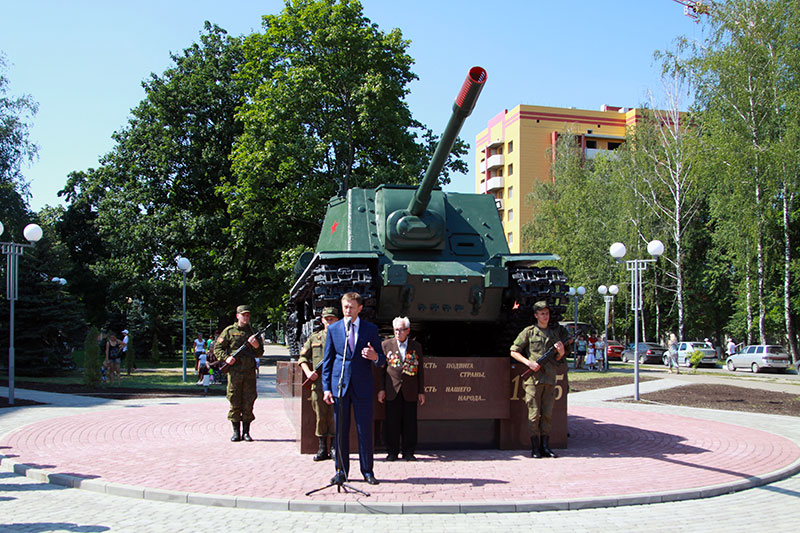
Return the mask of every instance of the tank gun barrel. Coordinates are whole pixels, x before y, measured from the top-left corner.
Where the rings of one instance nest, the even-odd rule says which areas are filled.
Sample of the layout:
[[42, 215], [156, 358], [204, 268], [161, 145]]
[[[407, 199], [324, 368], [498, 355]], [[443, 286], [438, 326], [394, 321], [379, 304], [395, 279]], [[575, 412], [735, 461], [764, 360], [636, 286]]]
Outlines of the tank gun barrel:
[[425, 211], [430, 200], [431, 191], [434, 187], [461, 128], [466, 119], [471, 113], [487, 78], [487, 72], [481, 67], [476, 66], [471, 68], [454, 103], [453, 112], [428, 166], [424, 177], [408, 206], [408, 211], [415, 216], [420, 216]]

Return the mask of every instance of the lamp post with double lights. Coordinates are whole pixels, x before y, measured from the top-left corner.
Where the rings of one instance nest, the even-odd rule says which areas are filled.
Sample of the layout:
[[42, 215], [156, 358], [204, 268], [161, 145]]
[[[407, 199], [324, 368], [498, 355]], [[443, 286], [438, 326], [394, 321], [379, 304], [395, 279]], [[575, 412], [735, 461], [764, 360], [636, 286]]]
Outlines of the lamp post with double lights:
[[[574, 324], [573, 335], [577, 338], [578, 332], [577, 326], [578, 312], [578, 304], [581, 298], [586, 292], [585, 287], [579, 286], [578, 288], [570, 287], [568, 291], [569, 296], [575, 298], [574, 307]], [[577, 354], [574, 359], [574, 368], [577, 369], [578, 359]]]
[[614, 296], [619, 293], [619, 287], [616, 285], [607, 286], [601, 284], [598, 288], [598, 293], [603, 296], [605, 303], [605, 318], [604, 322], [605, 326], [604, 337], [604, 353], [603, 366], [604, 370], [608, 371], [608, 329], [610, 313], [610, 306], [613, 301]]
[[[50, 282], [57, 284], [62, 288], [67, 284], [67, 280], [63, 278], [57, 277], [53, 277]], [[59, 292], [57, 296], [57, 300], [60, 302], [61, 291], [59, 289]]]
[[183, 353], [182, 357], [183, 377], [183, 382], [186, 383], [186, 358], [187, 360], [186, 351], [186, 274], [191, 271], [192, 267], [191, 262], [187, 258], [178, 256], [177, 261], [177, 265], [183, 274], [183, 283], [182, 300], [183, 304], [182, 308], [183, 314]]
[[[647, 263], [653, 263], [664, 253], [664, 246], [662, 242], [658, 240], [648, 242], [647, 251], [654, 259], [643, 259], [625, 260], [627, 270], [631, 272], [631, 308], [634, 312], [634, 377], [635, 393], [634, 397], [635, 401], [640, 401], [639, 388], [639, 338], [638, 319], [639, 313], [642, 309], [642, 273], [647, 269]], [[609, 254], [619, 262], [622, 262], [627, 250], [624, 244], [616, 242], [610, 246]]]
[[[31, 247], [42, 238], [42, 228], [36, 224], [29, 224], [24, 228], [23, 234], [30, 244], [22, 244], [11, 242], [0, 242], [3, 252], [7, 257], [7, 275], [6, 294], [10, 304], [10, 310], [9, 321], [10, 325], [9, 336], [8, 390], [8, 399], [9, 405], [14, 405], [15, 350], [14, 341], [14, 332], [15, 302], [18, 296], [18, 259], [23, 255], [25, 247]], [[0, 222], [0, 236], [4, 230], [4, 226]]]

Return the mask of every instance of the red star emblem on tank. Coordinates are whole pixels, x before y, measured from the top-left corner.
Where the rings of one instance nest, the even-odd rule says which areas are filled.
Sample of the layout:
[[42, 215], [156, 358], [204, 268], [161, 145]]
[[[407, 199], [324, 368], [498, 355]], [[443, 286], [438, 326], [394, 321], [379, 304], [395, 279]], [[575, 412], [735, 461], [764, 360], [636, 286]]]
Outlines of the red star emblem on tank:
[[338, 223], [338, 221], [334, 221], [334, 222], [331, 227], [331, 234], [332, 234], [337, 231]]

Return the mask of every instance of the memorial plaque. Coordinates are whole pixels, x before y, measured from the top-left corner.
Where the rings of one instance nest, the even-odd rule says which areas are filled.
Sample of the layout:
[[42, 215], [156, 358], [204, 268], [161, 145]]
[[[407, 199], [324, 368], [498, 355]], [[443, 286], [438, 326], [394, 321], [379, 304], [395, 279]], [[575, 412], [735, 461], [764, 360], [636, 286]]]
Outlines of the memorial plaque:
[[428, 357], [424, 359], [425, 371], [425, 387], [426, 403], [418, 409], [418, 420], [501, 419], [509, 417], [508, 381], [510, 362], [510, 358], [482, 358]]

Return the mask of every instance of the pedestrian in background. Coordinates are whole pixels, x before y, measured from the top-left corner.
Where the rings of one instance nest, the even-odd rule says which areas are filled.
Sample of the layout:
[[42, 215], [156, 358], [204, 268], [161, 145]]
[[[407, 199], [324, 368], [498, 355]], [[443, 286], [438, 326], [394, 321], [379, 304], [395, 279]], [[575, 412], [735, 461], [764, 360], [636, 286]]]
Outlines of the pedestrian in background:
[[670, 333], [668, 344], [668, 353], [669, 371], [670, 375], [675, 369], [676, 374], [679, 374], [678, 351], [678, 341], [676, 336], [674, 333]]

